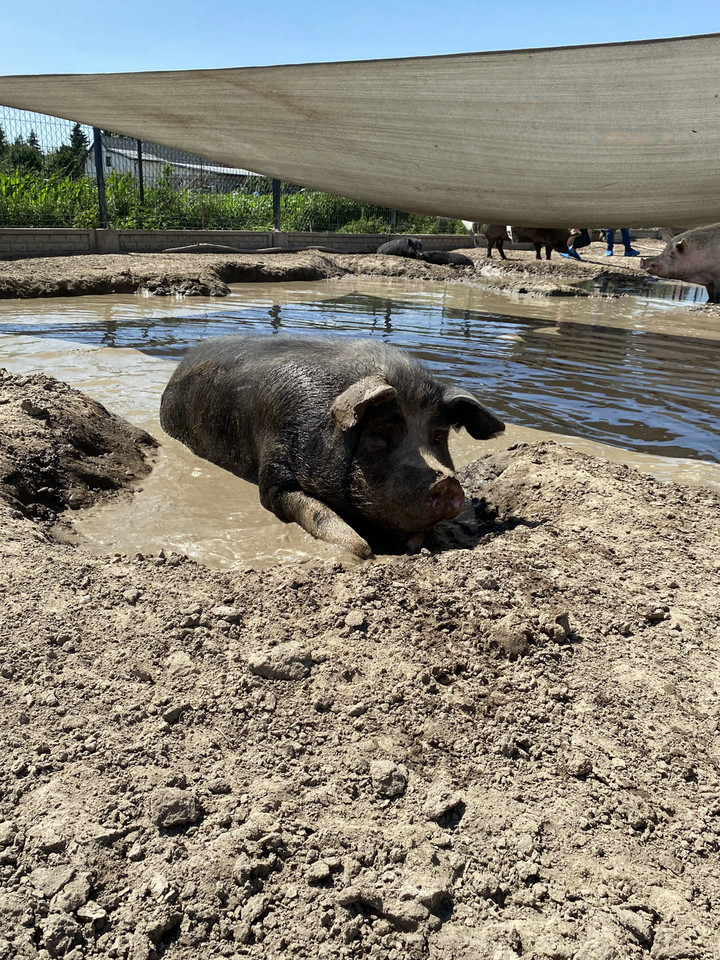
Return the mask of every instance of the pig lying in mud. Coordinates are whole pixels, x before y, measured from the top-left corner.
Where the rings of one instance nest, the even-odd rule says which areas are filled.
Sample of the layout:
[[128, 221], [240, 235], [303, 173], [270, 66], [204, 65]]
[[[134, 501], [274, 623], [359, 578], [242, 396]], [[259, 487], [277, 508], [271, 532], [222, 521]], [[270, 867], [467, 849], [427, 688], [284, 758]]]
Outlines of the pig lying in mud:
[[380, 254], [404, 257], [414, 259], [419, 257], [423, 250], [422, 241], [411, 237], [402, 237], [382, 244], [377, 248], [376, 253]]
[[327, 336], [239, 335], [204, 341], [190, 350], [172, 376], [162, 396], [160, 418], [163, 429], [198, 455], [259, 486], [261, 504], [285, 522], [295, 522], [317, 538], [338, 545], [365, 559], [373, 555], [366, 538], [378, 533], [401, 537], [417, 549], [424, 533], [440, 521], [457, 516], [464, 504], [464, 494], [455, 474], [448, 447], [449, 429], [465, 427], [474, 439], [488, 439], [505, 428], [471, 393], [439, 382], [425, 367], [400, 351], [379, 341]]
[[706, 286], [709, 302], [720, 302], [720, 222], [686, 231], [671, 238], [662, 253], [655, 257], [641, 258], [641, 267], [652, 275], [657, 277], [681, 280]]

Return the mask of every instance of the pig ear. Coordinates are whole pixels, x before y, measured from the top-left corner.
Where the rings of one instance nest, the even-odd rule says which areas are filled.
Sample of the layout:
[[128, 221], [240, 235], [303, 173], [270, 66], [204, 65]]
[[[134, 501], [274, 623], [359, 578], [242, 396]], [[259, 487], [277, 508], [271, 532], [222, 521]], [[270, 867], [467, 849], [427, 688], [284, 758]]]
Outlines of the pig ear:
[[684, 238], [675, 243], [674, 247], [677, 252], [684, 254], [687, 250], [687, 242]]
[[451, 388], [446, 391], [444, 399], [444, 407], [452, 426], [465, 428], [474, 439], [487, 439], [505, 430], [505, 424], [488, 411], [472, 394], [455, 388]]
[[331, 407], [330, 411], [333, 418], [342, 431], [348, 430], [357, 425], [361, 420], [367, 407], [391, 401], [396, 397], [396, 390], [380, 376], [369, 376], [354, 383], [336, 398]]

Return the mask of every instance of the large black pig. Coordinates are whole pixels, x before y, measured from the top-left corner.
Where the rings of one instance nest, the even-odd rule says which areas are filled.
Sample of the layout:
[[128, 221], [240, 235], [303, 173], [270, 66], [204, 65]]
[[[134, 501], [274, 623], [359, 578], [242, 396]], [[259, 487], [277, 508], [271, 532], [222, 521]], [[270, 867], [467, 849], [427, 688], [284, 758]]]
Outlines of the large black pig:
[[531, 242], [536, 250], [536, 259], [542, 259], [541, 250], [544, 245], [547, 260], [551, 260], [551, 253], [553, 249], [561, 253], [568, 253], [568, 242], [572, 236], [577, 236], [581, 231], [577, 228], [545, 228], [513, 226], [511, 228], [513, 242]]
[[422, 241], [412, 237], [405, 236], [389, 241], [382, 244], [377, 248], [376, 253], [380, 254], [397, 256], [414, 259], [419, 257], [423, 251]]
[[475, 439], [486, 439], [503, 430], [504, 424], [484, 408], [473, 394], [439, 382], [424, 366], [400, 351], [379, 341], [327, 336], [239, 335], [205, 341], [191, 349], [176, 369], [162, 396], [160, 418], [163, 429], [202, 457], [243, 478], [258, 483], [261, 504], [285, 522], [294, 521], [317, 538], [340, 545], [363, 559], [373, 556], [366, 538], [382, 530], [418, 545], [422, 533], [440, 521], [458, 515], [465, 499], [454, 470], [448, 447], [449, 429], [464, 426]]

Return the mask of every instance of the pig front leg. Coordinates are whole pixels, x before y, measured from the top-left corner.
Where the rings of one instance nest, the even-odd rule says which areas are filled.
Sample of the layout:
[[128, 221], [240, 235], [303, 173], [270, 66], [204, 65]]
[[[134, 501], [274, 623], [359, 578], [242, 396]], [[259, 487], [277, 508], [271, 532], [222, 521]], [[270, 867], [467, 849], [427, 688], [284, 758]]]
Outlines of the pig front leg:
[[258, 483], [261, 505], [283, 521], [296, 523], [315, 538], [338, 545], [362, 559], [371, 559], [375, 556], [368, 543], [330, 508], [327, 504], [299, 489], [299, 483], [287, 461], [275, 451], [275, 456], [269, 455], [259, 472]]
[[362, 559], [372, 559], [374, 555], [368, 543], [363, 539], [327, 505], [301, 491], [280, 492], [274, 499], [274, 512], [282, 519], [296, 523], [315, 538], [340, 546]]

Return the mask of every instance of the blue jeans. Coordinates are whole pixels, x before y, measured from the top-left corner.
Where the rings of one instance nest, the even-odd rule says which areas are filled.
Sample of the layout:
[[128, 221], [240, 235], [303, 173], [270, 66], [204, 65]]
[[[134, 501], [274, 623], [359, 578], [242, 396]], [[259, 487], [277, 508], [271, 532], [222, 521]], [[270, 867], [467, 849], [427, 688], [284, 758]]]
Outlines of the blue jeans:
[[[626, 251], [631, 249], [631, 243], [629, 229], [627, 228], [621, 228], [621, 238]], [[612, 250], [614, 246], [614, 228], [605, 228], [606, 241], [606, 245], [608, 249]]]

